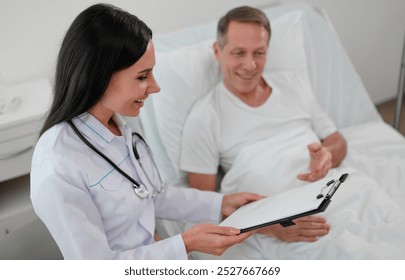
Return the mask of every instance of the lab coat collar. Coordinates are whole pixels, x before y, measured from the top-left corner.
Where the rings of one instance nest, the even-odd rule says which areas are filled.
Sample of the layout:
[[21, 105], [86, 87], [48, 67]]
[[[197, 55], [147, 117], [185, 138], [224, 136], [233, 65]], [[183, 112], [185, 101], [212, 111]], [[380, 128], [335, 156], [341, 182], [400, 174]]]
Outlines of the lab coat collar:
[[[104, 148], [111, 142], [114, 137], [117, 137], [96, 118], [90, 113], [86, 112], [73, 120], [75, 125], [77, 126], [82, 133], [88, 137], [98, 145]], [[122, 134], [123, 134], [126, 129], [126, 122], [124, 118], [117, 114], [114, 114], [113, 119], [116, 123]]]

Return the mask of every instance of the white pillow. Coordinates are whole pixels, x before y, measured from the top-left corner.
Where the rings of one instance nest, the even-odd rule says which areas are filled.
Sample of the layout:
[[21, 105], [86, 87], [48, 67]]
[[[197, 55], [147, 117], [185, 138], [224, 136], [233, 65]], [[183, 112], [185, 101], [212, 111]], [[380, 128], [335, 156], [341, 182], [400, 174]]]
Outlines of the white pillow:
[[[197, 99], [207, 93], [217, 84], [221, 81], [221, 73], [217, 62], [214, 56], [212, 46], [215, 38], [210, 38], [193, 44], [167, 51], [156, 51], [156, 65], [154, 69], [155, 77], [161, 88], [161, 92], [150, 97], [147, 109], [153, 111], [153, 117], [151, 113], [140, 115], [146, 137], [158, 137], [166, 152], [156, 154], [159, 167], [165, 169], [162, 175], [172, 184], [185, 181], [185, 174], [178, 169], [179, 165], [182, 132], [184, 123], [191, 108]], [[268, 59], [266, 70], [273, 71], [291, 71], [304, 73], [306, 78], [306, 59], [303, 44], [302, 11], [293, 11], [274, 18], [269, 14], [272, 30]], [[199, 34], [199, 27], [186, 29], [183, 34], [176, 32], [175, 37], [187, 38], [186, 33], [193, 34]], [[164, 39], [169, 40], [170, 36], [165, 34]], [[158, 48], [162, 43], [162, 39], [158, 40]], [[207, 30], [206, 25], [202, 29]], [[154, 116], [155, 120], [151, 121]]]
[[272, 31], [266, 68], [267, 71], [278, 71], [307, 72], [307, 63], [304, 46], [303, 33], [303, 11], [293, 11], [273, 19], [269, 16]]
[[221, 76], [219, 67], [212, 53], [212, 48], [213, 40], [209, 40], [196, 45], [178, 49], [165, 53], [157, 53], [154, 73], [157, 81], [161, 87], [161, 92], [149, 98], [153, 105], [153, 109], [156, 122], [156, 129], [169, 159], [173, 174], [166, 174], [170, 183], [175, 184], [180, 175], [178, 168], [181, 138], [183, 126], [192, 105], [200, 97], [210, 91], [212, 87], [220, 82]]

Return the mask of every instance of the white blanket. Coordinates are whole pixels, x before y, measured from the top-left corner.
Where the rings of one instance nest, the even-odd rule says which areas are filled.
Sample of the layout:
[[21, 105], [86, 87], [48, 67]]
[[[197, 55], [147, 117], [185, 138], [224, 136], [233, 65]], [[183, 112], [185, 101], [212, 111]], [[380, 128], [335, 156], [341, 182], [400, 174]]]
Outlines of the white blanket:
[[[331, 226], [331, 232], [314, 243], [299, 242], [295, 243], [286, 243], [263, 235], [257, 234], [244, 242], [229, 249], [221, 258], [228, 259], [405, 259], [405, 139], [390, 127], [381, 122], [374, 122], [351, 127], [341, 131], [348, 142], [348, 155], [340, 167], [329, 172], [338, 176], [345, 171], [351, 174], [334, 196], [331, 204], [323, 215]], [[298, 136], [283, 139], [283, 145], [274, 145], [273, 140], [263, 141], [245, 148], [237, 157], [231, 169], [224, 177], [221, 187], [224, 192], [247, 191], [271, 195], [293, 187], [302, 186], [307, 184], [295, 178], [298, 173], [305, 172], [308, 165], [307, 136]], [[203, 254], [193, 254], [194, 258], [213, 258]]]

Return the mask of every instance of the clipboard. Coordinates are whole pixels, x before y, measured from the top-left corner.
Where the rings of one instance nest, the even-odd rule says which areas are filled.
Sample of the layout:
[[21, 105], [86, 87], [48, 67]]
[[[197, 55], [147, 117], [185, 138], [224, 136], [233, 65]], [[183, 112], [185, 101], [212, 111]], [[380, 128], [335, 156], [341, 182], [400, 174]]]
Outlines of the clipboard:
[[295, 225], [293, 220], [298, 218], [315, 214], [325, 211], [331, 202], [331, 199], [342, 183], [346, 180], [349, 174], [344, 172], [337, 180], [331, 177], [324, 178], [316, 182], [303, 186], [247, 204], [239, 208], [233, 213], [221, 222], [219, 226], [230, 226], [240, 229], [241, 233], [274, 224], [280, 224], [285, 227]]

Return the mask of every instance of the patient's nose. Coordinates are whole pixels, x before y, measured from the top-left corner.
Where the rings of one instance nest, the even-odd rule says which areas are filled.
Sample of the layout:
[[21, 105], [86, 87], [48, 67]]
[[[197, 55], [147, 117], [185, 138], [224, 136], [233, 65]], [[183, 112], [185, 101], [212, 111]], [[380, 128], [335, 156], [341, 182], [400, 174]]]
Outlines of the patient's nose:
[[253, 56], [249, 55], [247, 55], [244, 60], [243, 67], [247, 70], [252, 71], [250, 70], [255, 70], [257, 66], [257, 64]]

